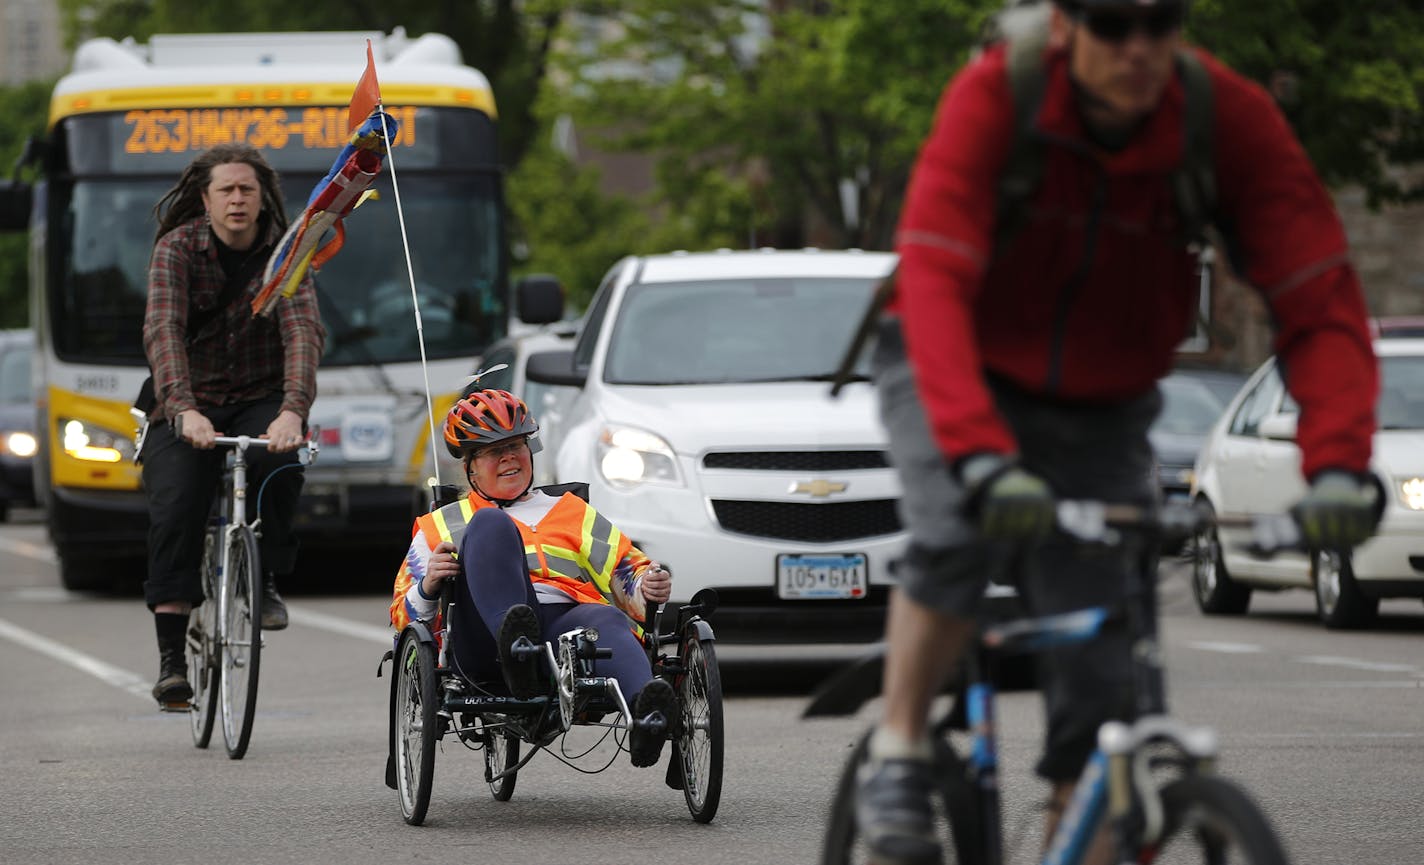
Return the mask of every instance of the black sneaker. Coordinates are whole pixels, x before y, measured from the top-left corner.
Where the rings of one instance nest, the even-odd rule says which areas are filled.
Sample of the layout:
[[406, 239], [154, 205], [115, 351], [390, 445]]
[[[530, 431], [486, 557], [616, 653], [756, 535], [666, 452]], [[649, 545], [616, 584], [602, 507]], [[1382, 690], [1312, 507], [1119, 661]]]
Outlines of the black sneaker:
[[[633, 725], [629, 735], [629, 748], [632, 765], [636, 767], [653, 766], [658, 762], [667, 733], [673, 722], [677, 707], [675, 694], [670, 684], [661, 678], [653, 678], [638, 692], [632, 708]], [[656, 720], [649, 717], [655, 713], [661, 714], [662, 724], [661, 729], [655, 732], [647, 728], [647, 722]]]
[[543, 666], [541, 656], [536, 654], [520, 659], [513, 654], [513, 646], [521, 637], [536, 647], [542, 642], [540, 625], [536, 612], [527, 604], [516, 604], [507, 611], [501, 624], [497, 643], [501, 668], [505, 682], [511, 694], [518, 699], [527, 699], [547, 693], [548, 689], [541, 672]]
[[263, 582], [263, 593], [261, 612], [261, 629], [274, 631], [284, 629], [288, 626], [289, 618], [285, 603], [278, 593], [275, 576], [269, 575]]
[[858, 832], [878, 865], [938, 865], [941, 861], [941, 848], [935, 832], [931, 793], [934, 786], [932, 766], [928, 761], [909, 759], [876, 760], [868, 758], [857, 770], [855, 814]]

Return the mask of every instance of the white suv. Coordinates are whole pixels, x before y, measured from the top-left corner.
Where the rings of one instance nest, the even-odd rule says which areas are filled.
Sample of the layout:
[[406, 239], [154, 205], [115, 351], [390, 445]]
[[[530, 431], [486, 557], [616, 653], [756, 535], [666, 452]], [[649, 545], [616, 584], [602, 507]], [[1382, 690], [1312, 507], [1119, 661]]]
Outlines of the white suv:
[[562, 444], [554, 458], [559, 481], [589, 481], [592, 503], [651, 557], [669, 563], [674, 573], [673, 602], [684, 601], [705, 586], [718, 590], [717, 634], [751, 642], [870, 640], [881, 636], [890, 564], [906, 543], [895, 509], [900, 489], [888, 459], [863, 358], [857, 379], [833, 399], [828, 385], [877, 283], [892, 270], [894, 257], [884, 253], [770, 250], [628, 257], [615, 264], [598, 288], [573, 351], [533, 355], [527, 373], [532, 380], [583, 387], [564, 416]]

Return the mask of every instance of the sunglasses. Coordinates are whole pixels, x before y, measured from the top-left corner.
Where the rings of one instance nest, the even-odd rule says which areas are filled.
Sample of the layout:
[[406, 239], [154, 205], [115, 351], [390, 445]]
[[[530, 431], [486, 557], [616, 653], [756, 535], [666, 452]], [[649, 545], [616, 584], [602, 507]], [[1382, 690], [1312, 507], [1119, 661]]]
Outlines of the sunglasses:
[[518, 438], [503, 444], [488, 446], [475, 452], [475, 459], [489, 457], [497, 460], [509, 455], [518, 455], [526, 449], [528, 445], [527, 440], [523, 438]]
[[1180, 30], [1184, 22], [1184, 10], [1180, 5], [1173, 4], [1142, 13], [1135, 13], [1105, 10], [1082, 10], [1075, 17], [1099, 40], [1110, 43], [1122, 43], [1135, 33], [1143, 33], [1152, 39], [1162, 39]]

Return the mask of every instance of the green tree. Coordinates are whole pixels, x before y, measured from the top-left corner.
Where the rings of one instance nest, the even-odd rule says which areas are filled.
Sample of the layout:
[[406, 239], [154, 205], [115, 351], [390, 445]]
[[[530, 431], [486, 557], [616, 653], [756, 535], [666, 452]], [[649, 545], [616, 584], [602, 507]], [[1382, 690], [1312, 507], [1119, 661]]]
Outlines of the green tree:
[[607, 15], [622, 32], [616, 40], [578, 47], [558, 60], [576, 83], [563, 106], [587, 128], [599, 131], [606, 146], [646, 151], [657, 158], [663, 205], [675, 216], [710, 195], [722, 201], [721, 210], [750, 224], [726, 226], [744, 238], [750, 232], [781, 245], [797, 245], [808, 212], [833, 245], [879, 247], [887, 244], [913, 155], [928, 126], [940, 87], [977, 41], [978, 29], [999, 0], [902, 0], [893, 4], [864, 0], [778, 2], [766, 13], [758, 0], [684, 0], [675, 5], [655, 0], [627, 0]]
[[[7, 118], [8, 122], [0, 125], [0, 170], [7, 179], [28, 138], [43, 134], [53, 82], [30, 82], [14, 87], [0, 87], [0, 115]], [[0, 327], [23, 327], [28, 325], [28, 236], [24, 233], [0, 235]]]
[[1411, 183], [1404, 169], [1424, 161], [1424, 6], [1392, 0], [1363, 0], [1345, 5], [1329, 0], [1258, 0], [1250, 3], [1198, 0], [1192, 8], [1191, 36], [1237, 70], [1267, 86], [1276, 95], [1327, 185], [1360, 184], [1373, 206], [1384, 202], [1424, 200], [1424, 177], [1416, 172]]

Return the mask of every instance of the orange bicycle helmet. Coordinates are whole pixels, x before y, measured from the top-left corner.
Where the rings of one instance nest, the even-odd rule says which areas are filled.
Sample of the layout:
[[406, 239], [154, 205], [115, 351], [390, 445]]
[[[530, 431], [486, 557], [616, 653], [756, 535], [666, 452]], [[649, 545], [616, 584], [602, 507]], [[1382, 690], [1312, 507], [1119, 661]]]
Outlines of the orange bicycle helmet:
[[[462, 458], [479, 448], [520, 436], [532, 436], [540, 429], [525, 403], [505, 390], [487, 389], [473, 392], [456, 403], [445, 419], [443, 434], [447, 448], [453, 457]], [[531, 452], [538, 452], [537, 440], [530, 439]]]

